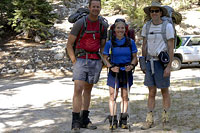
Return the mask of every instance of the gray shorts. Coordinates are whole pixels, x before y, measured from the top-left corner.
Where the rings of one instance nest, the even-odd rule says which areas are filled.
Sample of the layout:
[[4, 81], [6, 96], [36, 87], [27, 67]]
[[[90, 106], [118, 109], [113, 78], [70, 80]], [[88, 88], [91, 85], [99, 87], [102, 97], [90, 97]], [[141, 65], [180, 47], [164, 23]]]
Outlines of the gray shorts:
[[74, 66], [73, 73], [73, 81], [76, 80], [80, 80], [88, 82], [90, 84], [94, 84], [98, 82], [102, 68], [102, 64], [101, 60], [97, 60], [87, 59], [87, 61], [86, 63], [86, 59], [78, 58], [77, 59], [77, 60]]
[[154, 70], [155, 72], [152, 76], [151, 66], [149, 60], [146, 64], [146, 72], [145, 76], [144, 85], [149, 87], [154, 86], [156, 86], [158, 88], [168, 88], [170, 85], [170, 77], [165, 77], [164, 79], [163, 75], [164, 73], [164, 69], [163, 67], [159, 61], [154, 61]]

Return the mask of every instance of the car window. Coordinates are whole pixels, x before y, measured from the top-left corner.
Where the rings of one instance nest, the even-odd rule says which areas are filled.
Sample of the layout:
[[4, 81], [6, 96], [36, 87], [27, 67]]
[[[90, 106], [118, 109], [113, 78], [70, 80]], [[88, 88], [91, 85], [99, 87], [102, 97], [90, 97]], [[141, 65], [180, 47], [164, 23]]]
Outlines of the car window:
[[191, 46], [200, 46], [200, 37], [194, 37], [192, 38], [191, 39]]
[[184, 46], [187, 41], [189, 38], [190, 37], [181, 37], [182, 41], [181, 47], [182, 46]]

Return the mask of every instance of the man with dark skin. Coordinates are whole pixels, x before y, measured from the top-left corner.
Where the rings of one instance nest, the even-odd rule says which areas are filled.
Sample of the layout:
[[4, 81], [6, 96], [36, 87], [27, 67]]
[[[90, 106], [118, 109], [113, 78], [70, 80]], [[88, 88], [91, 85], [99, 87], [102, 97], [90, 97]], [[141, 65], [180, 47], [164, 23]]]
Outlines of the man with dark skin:
[[[80, 128], [96, 129], [98, 127], [94, 126], [88, 117], [89, 115], [89, 111], [88, 111], [90, 104], [91, 97], [91, 93], [93, 85], [94, 84], [98, 82], [100, 74], [102, 67], [102, 63], [98, 55], [93, 53], [88, 53], [86, 52], [86, 56], [75, 56], [75, 52], [73, 49], [73, 45], [79, 35], [81, 28], [83, 24], [83, 19], [79, 19], [74, 25], [71, 32], [70, 32], [67, 44], [67, 51], [73, 64], [73, 72], [74, 90], [73, 101], [72, 124], [72, 132], [80, 132]], [[87, 33], [85, 32], [83, 36], [80, 40], [79, 44], [80, 45], [75, 48], [83, 49], [86, 51], [94, 52], [99, 51], [99, 49], [101, 54], [103, 51], [107, 36], [107, 27], [104, 21], [102, 21], [103, 28], [104, 29], [100, 31], [100, 23], [99, 16], [101, 9], [101, 1], [99, 0], [90, 0], [89, 3], [89, 10], [90, 12], [85, 21], [87, 21], [87, 30], [99, 31], [98, 33]]]

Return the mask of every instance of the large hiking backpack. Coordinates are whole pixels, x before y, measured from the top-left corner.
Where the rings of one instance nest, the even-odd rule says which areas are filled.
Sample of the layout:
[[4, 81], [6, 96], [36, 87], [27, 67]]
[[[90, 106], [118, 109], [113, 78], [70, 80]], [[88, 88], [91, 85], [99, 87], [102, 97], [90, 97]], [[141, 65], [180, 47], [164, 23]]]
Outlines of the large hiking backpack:
[[[81, 19], [85, 20], [83, 22], [83, 26], [82, 26], [80, 31], [78, 35], [74, 44], [73, 43], [73, 47], [75, 54], [76, 58], [78, 56], [82, 56], [86, 54], [86, 51], [83, 49], [76, 49], [77, 42], [78, 44], [86, 31], [87, 33], [86, 28], [87, 30], [87, 19], [86, 21], [87, 16], [89, 13], [89, 9], [85, 8], [79, 8], [76, 12], [72, 14], [68, 17], [68, 21], [71, 23], [74, 23], [80, 19]], [[98, 32], [102, 33], [100, 34], [102, 37], [103, 33], [103, 23], [107, 24], [105, 28], [109, 27], [108, 26], [107, 20], [104, 17], [100, 16], [99, 15], [99, 19], [98, 17], [100, 25], [99, 30]], [[88, 31], [91, 33], [95, 33], [98, 31]], [[92, 54], [96, 53], [95, 54], [99, 52], [91, 52]]]
[[74, 23], [81, 18], [88, 15], [89, 13], [89, 9], [85, 8], [79, 8], [77, 11], [69, 16], [68, 20], [70, 23]]
[[[161, 19], [163, 20], [163, 25], [161, 31], [163, 39], [167, 45], [166, 33], [166, 29], [167, 23], [171, 23], [174, 29], [175, 33], [174, 49], [178, 49], [181, 45], [182, 41], [180, 37], [177, 35], [175, 27], [175, 24], [180, 24], [182, 20], [182, 15], [174, 10], [172, 7], [168, 6], [162, 6], [166, 8], [168, 12], [167, 16], [163, 16]], [[145, 21], [147, 21], [146, 26], [146, 33], [149, 34], [150, 25], [152, 21], [151, 19], [150, 21], [150, 16], [146, 16]]]

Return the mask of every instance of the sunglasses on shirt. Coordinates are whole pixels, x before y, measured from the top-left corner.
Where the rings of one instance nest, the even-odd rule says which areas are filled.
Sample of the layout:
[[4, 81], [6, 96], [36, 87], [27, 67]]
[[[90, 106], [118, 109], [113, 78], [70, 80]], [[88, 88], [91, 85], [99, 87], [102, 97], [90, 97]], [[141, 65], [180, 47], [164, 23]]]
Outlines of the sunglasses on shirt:
[[150, 13], [155, 13], [153, 12], [158, 13], [161, 11], [159, 10], [150, 10]]

